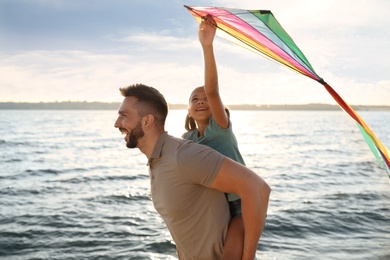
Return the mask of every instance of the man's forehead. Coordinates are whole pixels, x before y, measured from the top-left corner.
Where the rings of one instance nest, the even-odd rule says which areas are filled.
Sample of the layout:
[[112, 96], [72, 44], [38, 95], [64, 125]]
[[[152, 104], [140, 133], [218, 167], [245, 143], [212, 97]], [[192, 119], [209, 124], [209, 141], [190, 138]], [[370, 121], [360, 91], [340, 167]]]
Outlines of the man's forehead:
[[135, 97], [125, 97], [121, 104], [119, 109], [118, 112], [120, 114], [125, 114], [130, 112], [134, 110], [136, 110], [134, 106], [137, 100]]

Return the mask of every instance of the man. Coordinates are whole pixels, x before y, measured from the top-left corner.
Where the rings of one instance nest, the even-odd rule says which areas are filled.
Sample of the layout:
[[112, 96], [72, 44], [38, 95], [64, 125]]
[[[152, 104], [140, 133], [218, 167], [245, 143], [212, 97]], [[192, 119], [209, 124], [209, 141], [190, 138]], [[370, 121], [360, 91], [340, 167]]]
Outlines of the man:
[[222, 255], [223, 244], [228, 226], [230, 215], [225, 193], [234, 193], [241, 197], [242, 205], [242, 213], [245, 229], [244, 248], [242, 258], [254, 260], [258, 242], [264, 226], [271, 188], [254, 172], [242, 165], [220, 154], [211, 148], [168, 135], [164, 129], [165, 120], [168, 112], [168, 107], [163, 95], [153, 88], [142, 84], [136, 84], [119, 90], [124, 97], [118, 112], [119, 116], [114, 125], [124, 134], [127, 148], [137, 148], [146, 155], [150, 169], [151, 191], [154, 206], [163, 219], [176, 244], [179, 259], [220, 259]]

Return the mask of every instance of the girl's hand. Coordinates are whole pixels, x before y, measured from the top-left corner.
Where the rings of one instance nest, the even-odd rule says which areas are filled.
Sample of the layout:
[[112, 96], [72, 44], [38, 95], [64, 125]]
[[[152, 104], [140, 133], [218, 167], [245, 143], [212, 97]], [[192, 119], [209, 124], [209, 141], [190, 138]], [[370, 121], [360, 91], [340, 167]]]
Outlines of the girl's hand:
[[215, 21], [211, 15], [207, 15], [202, 21], [199, 25], [198, 32], [198, 37], [200, 42], [203, 47], [210, 46], [212, 45], [216, 31], [216, 25]]

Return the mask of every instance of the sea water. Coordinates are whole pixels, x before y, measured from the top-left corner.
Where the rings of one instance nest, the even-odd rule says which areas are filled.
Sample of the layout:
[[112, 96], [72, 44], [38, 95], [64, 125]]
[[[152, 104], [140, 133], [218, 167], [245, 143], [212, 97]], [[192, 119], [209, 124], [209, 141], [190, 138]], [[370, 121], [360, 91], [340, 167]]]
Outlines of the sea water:
[[[146, 157], [138, 150], [127, 149], [122, 135], [113, 127], [118, 113], [113, 110], [98, 111], [78, 110], [0, 110], [0, 259], [176, 259], [175, 246], [163, 222], [153, 207], [150, 196], [148, 169]], [[231, 111], [231, 118], [240, 149], [247, 165], [268, 182], [272, 189], [266, 225], [257, 249], [257, 259], [390, 259], [390, 178], [377, 162], [368, 147], [354, 122], [343, 111]], [[390, 148], [390, 111], [376, 112], [361, 111], [361, 115], [384, 145]], [[167, 119], [166, 130], [174, 136], [181, 136], [184, 130], [185, 110], [171, 110]]]

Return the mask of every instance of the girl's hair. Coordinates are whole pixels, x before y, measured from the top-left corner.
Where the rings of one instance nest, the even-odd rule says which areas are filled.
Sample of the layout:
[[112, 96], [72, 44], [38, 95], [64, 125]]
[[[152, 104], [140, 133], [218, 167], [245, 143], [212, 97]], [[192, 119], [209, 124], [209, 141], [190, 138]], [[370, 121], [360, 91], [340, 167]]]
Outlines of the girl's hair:
[[[185, 121], [185, 129], [189, 132], [196, 129], [196, 123], [194, 119], [187, 114]], [[228, 116], [229, 119], [230, 117], [230, 113], [229, 109], [225, 107], [225, 111]]]

